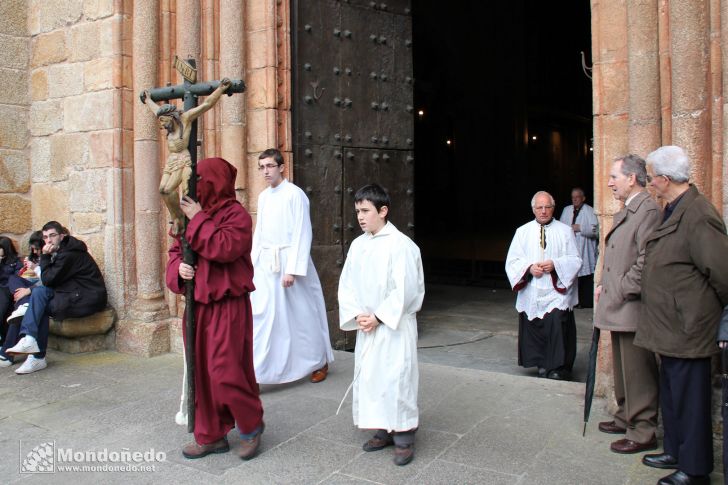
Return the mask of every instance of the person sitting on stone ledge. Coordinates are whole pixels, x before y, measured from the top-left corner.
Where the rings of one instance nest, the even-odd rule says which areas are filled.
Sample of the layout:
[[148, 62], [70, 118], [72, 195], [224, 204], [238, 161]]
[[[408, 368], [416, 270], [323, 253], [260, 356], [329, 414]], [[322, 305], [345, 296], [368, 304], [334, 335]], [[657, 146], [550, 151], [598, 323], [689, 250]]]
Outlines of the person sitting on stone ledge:
[[6, 341], [7, 327], [5, 323], [5, 319], [12, 308], [12, 296], [8, 286], [8, 280], [10, 276], [15, 275], [22, 266], [17, 254], [13, 241], [6, 236], [0, 236], [0, 319], [0, 340]]
[[15, 363], [15, 359], [6, 353], [8, 349], [16, 345], [19, 339], [20, 324], [29, 304], [31, 291], [33, 287], [41, 285], [40, 278], [41, 273], [40, 260], [41, 250], [44, 245], [42, 231], [34, 231], [29, 238], [29, 256], [25, 258], [23, 266], [17, 273], [9, 275], [7, 287], [14, 303], [12, 307], [13, 311], [7, 319], [5, 334], [0, 351], [0, 367], [8, 367]]
[[28, 374], [48, 367], [45, 357], [49, 331], [49, 317], [59, 320], [85, 317], [104, 309], [107, 303], [107, 293], [103, 277], [93, 257], [89, 254], [85, 243], [69, 234], [67, 229], [55, 221], [50, 221], [42, 227], [44, 244], [40, 259], [42, 286], [35, 287], [30, 295], [30, 301], [20, 327], [20, 341], [6, 352], [8, 355], [25, 354], [32, 354], [15, 372], [19, 374]]

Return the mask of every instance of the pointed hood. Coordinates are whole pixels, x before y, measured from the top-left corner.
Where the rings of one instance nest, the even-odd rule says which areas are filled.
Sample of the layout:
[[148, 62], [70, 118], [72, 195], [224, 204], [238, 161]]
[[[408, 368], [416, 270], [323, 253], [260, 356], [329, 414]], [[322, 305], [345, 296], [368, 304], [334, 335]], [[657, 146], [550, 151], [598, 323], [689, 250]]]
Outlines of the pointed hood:
[[197, 197], [203, 209], [210, 214], [214, 213], [221, 208], [230, 203], [237, 203], [234, 186], [237, 172], [236, 168], [222, 158], [207, 158], [197, 163], [197, 172], [198, 176], [197, 187]]

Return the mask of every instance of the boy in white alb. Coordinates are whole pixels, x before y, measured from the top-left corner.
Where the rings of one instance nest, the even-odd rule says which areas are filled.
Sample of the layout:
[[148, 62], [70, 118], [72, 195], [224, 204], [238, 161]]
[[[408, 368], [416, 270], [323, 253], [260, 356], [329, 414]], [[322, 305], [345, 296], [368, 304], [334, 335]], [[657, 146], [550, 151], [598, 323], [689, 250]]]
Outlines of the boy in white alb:
[[255, 272], [253, 281], [256, 289], [251, 295], [254, 324], [253, 329], [254, 364], [257, 382], [261, 384], [279, 384], [295, 381], [309, 375], [312, 382], [317, 383], [327, 378], [328, 365], [334, 358], [330, 342], [322, 287], [310, 255], [312, 236], [308, 199], [302, 190], [283, 177], [284, 159], [278, 149], [268, 149], [259, 156], [258, 167], [269, 187], [259, 195], [256, 227], [253, 239], [251, 257]]
[[340, 318], [340, 329], [345, 330], [358, 330], [356, 347], [352, 407], [354, 424], [360, 428], [377, 430], [376, 434], [362, 446], [365, 451], [375, 451], [395, 444], [394, 463], [401, 466], [409, 463], [414, 458], [414, 435], [419, 423], [418, 404], [417, 327], [416, 312], [420, 310], [424, 296], [424, 278], [419, 248], [387, 219], [390, 203], [389, 197], [382, 187], [373, 183], [362, 188], [355, 194], [355, 207], [358, 221], [364, 233], [352, 242], [341, 276], [338, 293]]

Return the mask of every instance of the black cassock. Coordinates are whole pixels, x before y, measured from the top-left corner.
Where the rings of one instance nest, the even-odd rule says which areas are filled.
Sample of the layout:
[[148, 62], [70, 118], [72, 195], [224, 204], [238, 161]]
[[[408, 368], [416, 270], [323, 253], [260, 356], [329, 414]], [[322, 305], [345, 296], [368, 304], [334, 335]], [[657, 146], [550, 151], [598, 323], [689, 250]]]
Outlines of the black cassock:
[[548, 372], [552, 370], [561, 369], [571, 372], [576, 355], [576, 326], [573, 312], [569, 310], [554, 309], [540, 318], [529, 320], [525, 312], [519, 313], [518, 360], [518, 364], [523, 367], [536, 367], [543, 368]]

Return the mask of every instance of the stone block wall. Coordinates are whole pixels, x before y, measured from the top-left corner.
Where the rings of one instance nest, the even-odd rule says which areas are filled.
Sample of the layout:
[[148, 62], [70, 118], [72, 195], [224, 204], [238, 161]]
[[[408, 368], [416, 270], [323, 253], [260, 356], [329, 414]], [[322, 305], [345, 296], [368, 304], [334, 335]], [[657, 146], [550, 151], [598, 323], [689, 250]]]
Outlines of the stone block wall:
[[0, 84], [4, 87], [0, 92], [0, 234], [6, 235], [19, 242], [25, 239], [32, 226], [30, 197], [31, 183], [28, 156], [31, 135], [28, 129], [28, 120], [30, 115], [31, 95], [29, 91], [30, 36], [27, 25], [28, 4], [23, 0], [7, 0], [0, 3]]
[[26, 75], [26, 95], [30, 105], [27, 111], [27, 142], [26, 173], [33, 190], [28, 193], [27, 230], [37, 229], [48, 220], [57, 220], [69, 229], [72, 234], [86, 242], [91, 253], [107, 277], [111, 302], [115, 307], [122, 306], [125, 287], [118, 284], [119, 264], [117, 246], [118, 236], [110, 223], [119, 210], [119, 168], [123, 165], [121, 135], [121, 88], [124, 83], [121, 60], [123, 14], [116, 11], [114, 0], [67, 0], [51, 2], [38, 0], [20, 2], [28, 7], [23, 19], [29, 33]]

